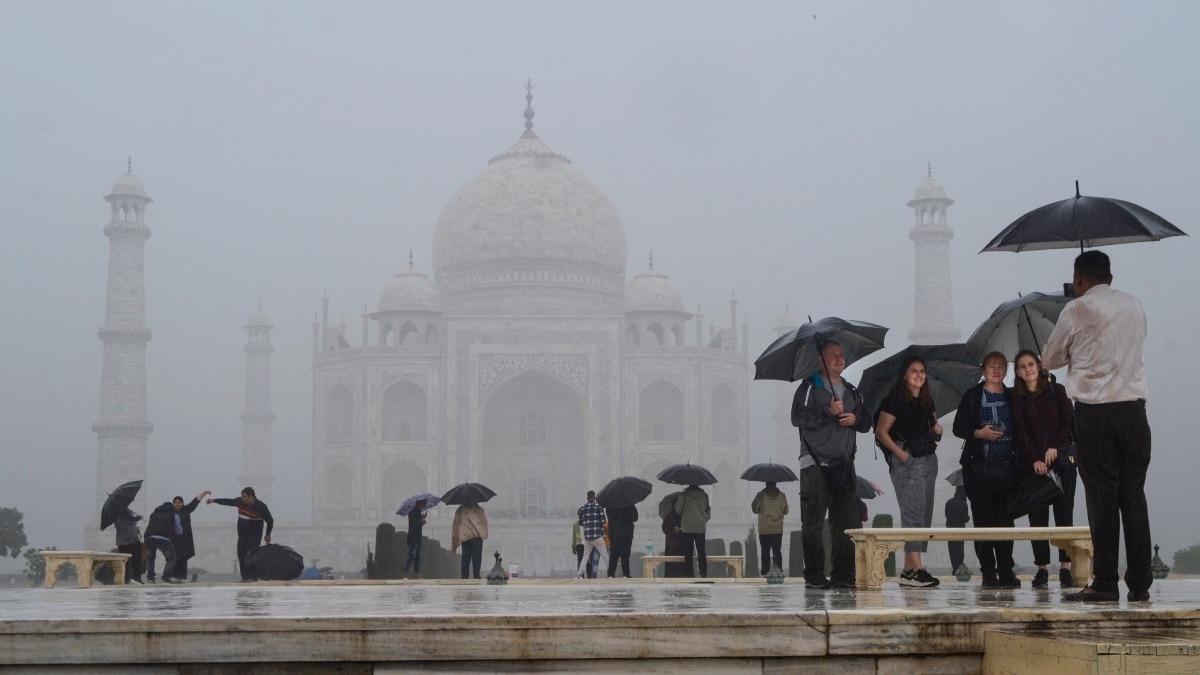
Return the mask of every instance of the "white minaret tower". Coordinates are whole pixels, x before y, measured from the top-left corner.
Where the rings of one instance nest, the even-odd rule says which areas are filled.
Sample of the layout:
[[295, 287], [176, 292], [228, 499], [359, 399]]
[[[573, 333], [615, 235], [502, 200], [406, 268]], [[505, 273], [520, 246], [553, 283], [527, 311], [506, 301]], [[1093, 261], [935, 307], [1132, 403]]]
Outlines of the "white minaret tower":
[[[105, 320], [97, 334], [104, 344], [99, 419], [92, 427], [98, 438], [98, 458], [95, 506], [97, 517], [107, 494], [121, 484], [146, 477], [147, 441], [152, 429], [147, 417], [146, 370], [146, 347], [152, 333], [145, 325], [144, 245], [152, 232], [144, 223], [144, 208], [153, 201], [146, 194], [140, 180], [132, 173], [130, 160], [127, 172], [118, 178], [106, 200], [111, 204], [111, 221], [103, 230], [110, 243]], [[111, 549], [112, 531], [100, 533], [95, 521], [85, 529], [85, 545], [91, 550]], [[146, 516], [144, 488], [132, 506], [133, 510]]]
[[246, 354], [245, 407], [241, 417], [243, 424], [243, 459], [239, 479], [243, 486], [252, 486], [260, 499], [269, 504], [272, 496], [271, 489], [274, 477], [271, 468], [271, 427], [274, 417], [271, 410], [270, 356], [273, 351], [270, 341], [271, 321], [260, 306], [252, 315], [245, 326], [247, 333], [247, 342], [243, 349]]
[[909, 333], [909, 340], [915, 344], [937, 344], [957, 342], [962, 334], [954, 324], [952, 290], [949, 257], [949, 243], [955, 233], [947, 226], [946, 211], [954, 202], [947, 198], [944, 188], [932, 178], [930, 165], [926, 179], [918, 187], [914, 198], [907, 205], [915, 210], [916, 226], [908, 235], [914, 243], [915, 313], [914, 327]]

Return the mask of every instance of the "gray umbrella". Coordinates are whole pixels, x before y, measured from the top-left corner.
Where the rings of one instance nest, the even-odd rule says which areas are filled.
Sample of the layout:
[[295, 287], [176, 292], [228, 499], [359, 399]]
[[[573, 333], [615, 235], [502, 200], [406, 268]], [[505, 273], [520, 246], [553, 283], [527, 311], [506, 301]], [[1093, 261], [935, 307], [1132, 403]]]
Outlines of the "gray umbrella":
[[827, 317], [818, 321], [807, 323], [777, 338], [755, 361], [755, 380], [772, 379], [793, 382], [808, 376], [818, 371], [817, 355], [821, 344], [835, 340], [842, 346], [847, 366], [859, 359], [883, 347], [884, 337], [889, 328], [866, 322]]
[[1060, 293], [1050, 294], [1035, 292], [1001, 304], [993, 312], [972, 334], [966, 343], [968, 351], [979, 360], [989, 352], [1001, 352], [1011, 361], [1022, 349], [1030, 349], [1039, 354], [1053, 330], [1065, 305], [1073, 299]]
[[673, 508], [676, 499], [684, 494], [681, 490], [667, 495], [659, 502], [658, 511], [660, 517], [665, 517]]

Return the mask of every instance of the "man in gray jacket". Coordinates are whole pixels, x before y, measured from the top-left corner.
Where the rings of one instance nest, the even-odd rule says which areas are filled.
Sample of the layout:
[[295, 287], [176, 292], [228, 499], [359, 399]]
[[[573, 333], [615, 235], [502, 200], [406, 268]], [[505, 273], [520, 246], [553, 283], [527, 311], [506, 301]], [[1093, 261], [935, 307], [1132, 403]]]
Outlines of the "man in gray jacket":
[[679, 530], [684, 549], [684, 564], [687, 570], [687, 576], [692, 576], [693, 549], [695, 550], [700, 578], [707, 578], [706, 535], [706, 525], [711, 516], [711, 510], [707, 494], [698, 486], [690, 485], [676, 500], [673, 506], [674, 510], [681, 518]]
[[[806, 588], [855, 588], [854, 546], [844, 531], [857, 526], [858, 502], [854, 488], [855, 482], [854, 459], [856, 452], [856, 434], [870, 431], [871, 421], [861, 396], [853, 385], [841, 378], [846, 362], [842, 346], [836, 342], [826, 341], [820, 345], [818, 361], [821, 370], [801, 381], [793, 402], [792, 423], [800, 429], [801, 449], [800, 464], [802, 539]], [[827, 513], [830, 522], [832, 549], [832, 581], [825, 577], [822, 532]]]

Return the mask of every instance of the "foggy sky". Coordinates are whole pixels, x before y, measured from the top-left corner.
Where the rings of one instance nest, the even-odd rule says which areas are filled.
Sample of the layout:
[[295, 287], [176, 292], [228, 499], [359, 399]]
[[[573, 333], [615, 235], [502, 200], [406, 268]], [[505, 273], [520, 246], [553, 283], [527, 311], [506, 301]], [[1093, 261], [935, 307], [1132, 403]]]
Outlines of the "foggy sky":
[[[0, 358], [0, 505], [21, 508], [31, 546], [79, 547], [94, 495], [102, 342], [109, 207], [102, 199], [131, 158], [148, 194], [147, 293], [150, 504], [207, 489], [232, 497], [240, 488], [245, 322], [259, 302], [273, 320], [274, 498], [270, 506], [279, 520], [308, 519], [310, 506], [311, 322], [327, 290], [334, 322], [345, 319], [351, 344], [359, 345], [362, 307], [372, 312], [388, 279], [406, 267], [410, 246], [418, 269], [430, 275], [433, 226], [450, 195], [523, 132], [524, 82], [533, 78], [536, 133], [608, 195], [622, 216], [628, 240], [627, 280], [645, 270], [649, 252], [707, 324], [727, 325], [732, 294], [751, 327], [752, 357], [764, 348], [785, 305], [798, 317], [835, 315], [890, 325], [888, 352], [903, 347], [913, 320], [912, 197], [928, 166], [948, 192], [956, 323], [966, 337], [999, 302], [1069, 281], [1074, 251], [976, 254], [997, 231], [1033, 207], [1069, 197], [1078, 178], [1084, 193], [1136, 201], [1197, 236], [1200, 84], [1200, 5], [1193, 3], [1003, 3], [664, 2], [342, 3], [6, 3], [0, 28], [0, 191], [5, 239], [0, 258], [0, 309], [6, 322]], [[1151, 324], [1147, 348], [1154, 454], [1147, 485], [1154, 539], [1168, 555], [1200, 540], [1190, 496], [1200, 465], [1194, 437], [1197, 242], [1191, 237], [1103, 249], [1112, 257], [1116, 286], [1142, 298]], [[752, 382], [752, 457], [774, 456], [773, 385]], [[859, 472], [888, 486], [884, 462], [860, 452]], [[947, 441], [938, 454], [956, 462], [959, 442]], [[198, 521], [229, 519], [212, 509], [199, 509]], [[889, 494], [871, 512], [897, 511]]]

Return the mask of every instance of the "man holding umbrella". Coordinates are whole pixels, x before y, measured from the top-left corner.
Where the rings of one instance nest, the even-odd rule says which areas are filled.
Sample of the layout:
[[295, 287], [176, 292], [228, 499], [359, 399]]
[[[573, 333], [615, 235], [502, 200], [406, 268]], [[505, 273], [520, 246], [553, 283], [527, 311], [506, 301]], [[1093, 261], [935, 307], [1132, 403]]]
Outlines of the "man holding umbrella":
[[1079, 476], [1084, 483], [1090, 530], [1095, 551], [1093, 583], [1081, 591], [1064, 596], [1070, 601], [1119, 602], [1118, 561], [1122, 522], [1126, 546], [1128, 601], [1147, 601], [1152, 580], [1150, 528], [1144, 486], [1151, 455], [1151, 436], [1145, 406], [1147, 392], [1143, 348], [1148, 325], [1141, 303], [1134, 297], [1111, 288], [1110, 262], [1106, 254], [1092, 249], [1077, 256], [1074, 263], [1074, 288], [1078, 298], [1065, 307], [1045, 347], [1042, 365], [1051, 370], [1068, 366], [1067, 387], [1075, 401], [1074, 430], [1078, 450]]
[[765, 577], [769, 573], [772, 560], [776, 567], [783, 568], [781, 551], [784, 517], [790, 512], [786, 495], [776, 487], [776, 482], [767, 481], [764, 489], [756, 494], [752, 502], [752, 512], [758, 515], [758, 534], [761, 553], [761, 575]]
[[[872, 421], [856, 388], [841, 377], [847, 363], [842, 344], [825, 339], [818, 344], [818, 371], [803, 379], [795, 395], [792, 410], [792, 423], [800, 429], [801, 449], [800, 464], [802, 539], [806, 588], [855, 588], [854, 547], [845, 530], [854, 527], [859, 510], [855, 487], [854, 459], [856, 452], [856, 434], [869, 432]], [[832, 561], [832, 581], [825, 577], [822, 532], [827, 513], [831, 527]]]

